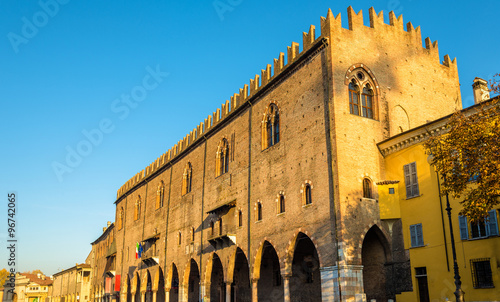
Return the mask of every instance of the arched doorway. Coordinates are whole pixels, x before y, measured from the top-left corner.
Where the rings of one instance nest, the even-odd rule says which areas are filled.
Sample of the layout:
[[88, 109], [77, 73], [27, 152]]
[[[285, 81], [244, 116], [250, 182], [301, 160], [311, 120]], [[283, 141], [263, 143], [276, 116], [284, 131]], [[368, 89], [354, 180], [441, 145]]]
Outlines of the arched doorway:
[[215, 302], [224, 301], [225, 297], [225, 289], [224, 274], [222, 264], [217, 254], [213, 253], [212, 264], [210, 283], [210, 301]]
[[179, 277], [177, 269], [175, 264], [172, 264], [172, 277], [170, 286], [169, 297], [169, 302], [178, 302], [179, 296]]
[[276, 251], [272, 245], [266, 240], [263, 245], [261, 262], [260, 267], [260, 277], [258, 283], [258, 301], [284, 301], [284, 291], [283, 282], [280, 269], [279, 259]]
[[158, 268], [158, 273], [157, 271], [158, 277], [158, 284], [156, 296], [156, 302], [165, 302], [165, 295], [164, 276], [161, 268]]
[[318, 255], [314, 244], [308, 236], [303, 233], [299, 233], [296, 238], [292, 264], [292, 275], [290, 278], [290, 293], [291, 301], [321, 301], [321, 277], [319, 269], [320, 265]]
[[188, 302], [198, 302], [199, 300], [199, 290], [200, 278], [198, 266], [196, 262], [192, 259], [191, 258], [190, 265], [190, 270], [189, 274], [187, 290], [188, 290]]
[[146, 271], [147, 276], [147, 280], [145, 296], [145, 302], [153, 302], [153, 297], [151, 276], [149, 271], [150, 270]]
[[383, 302], [387, 301], [386, 282], [386, 273], [385, 269], [386, 257], [386, 248], [383, 246], [388, 244], [384, 235], [378, 227], [379, 226], [373, 226], [367, 233], [363, 241], [362, 250], [363, 280], [364, 290], [368, 302], [369, 301], [374, 298], [378, 302], [382, 301]]
[[233, 302], [251, 302], [251, 288], [249, 274], [249, 265], [246, 257], [243, 251], [239, 248], [237, 248], [236, 253], [234, 269], [232, 289], [231, 297]]

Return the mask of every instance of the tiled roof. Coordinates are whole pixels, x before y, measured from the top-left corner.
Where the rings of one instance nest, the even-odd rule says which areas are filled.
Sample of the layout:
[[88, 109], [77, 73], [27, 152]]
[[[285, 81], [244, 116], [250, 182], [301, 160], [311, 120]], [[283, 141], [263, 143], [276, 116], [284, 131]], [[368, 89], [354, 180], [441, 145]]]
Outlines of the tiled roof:
[[45, 276], [45, 280], [38, 278], [37, 274], [22, 273], [20, 274], [26, 277], [32, 282], [36, 283], [40, 285], [51, 285], [53, 282], [54, 281], [49, 278], [51, 277]]

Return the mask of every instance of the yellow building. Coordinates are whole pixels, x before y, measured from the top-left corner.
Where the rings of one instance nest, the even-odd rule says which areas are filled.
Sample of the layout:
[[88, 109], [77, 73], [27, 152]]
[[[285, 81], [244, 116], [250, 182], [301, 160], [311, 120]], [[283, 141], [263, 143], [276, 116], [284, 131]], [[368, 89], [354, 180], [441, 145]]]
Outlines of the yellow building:
[[51, 298], [52, 292], [52, 288], [53, 278], [44, 275], [40, 273], [37, 274], [23, 273], [16, 274], [15, 288], [15, 292], [13, 297], [13, 301], [22, 302], [49, 302]]
[[[387, 181], [377, 183], [378, 187], [381, 219], [390, 222], [402, 218], [404, 245], [410, 256], [413, 291], [403, 293], [397, 296], [397, 301], [455, 301], [454, 267], [450, 235], [446, 196], [440, 196], [440, 180], [425, 151], [423, 143], [430, 135], [443, 132], [450, 116], [446, 116], [380, 142], [378, 146], [384, 158]], [[460, 201], [449, 196], [449, 201], [452, 209], [451, 214], [458, 266], [466, 301], [500, 301], [500, 241], [498, 223], [499, 207], [491, 211], [489, 217], [484, 223], [472, 224], [464, 217], [457, 215], [461, 209]], [[476, 105], [463, 110], [466, 113], [471, 113], [483, 99], [476, 99]], [[476, 79], [474, 86], [476, 93], [477, 82], [482, 79]]]

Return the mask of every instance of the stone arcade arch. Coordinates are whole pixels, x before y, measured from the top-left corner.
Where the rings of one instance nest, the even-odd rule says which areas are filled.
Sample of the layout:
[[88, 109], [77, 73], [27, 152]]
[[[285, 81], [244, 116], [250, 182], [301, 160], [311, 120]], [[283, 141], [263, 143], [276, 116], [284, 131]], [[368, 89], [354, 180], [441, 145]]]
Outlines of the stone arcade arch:
[[153, 286], [153, 291], [156, 295], [156, 297], [155, 301], [158, 302], [165, 302], [165, 282], [163, 273], [161, 268], [159, 266], [156, 272], [154, 281]]
[[147, 302], [153, 302], [153, 297], [152, 284], [151, 275], [149, 271], [149, 270], [146, 271], [145, 282], [145, 289], [144, 294], [145, 296], [144, 301]]
[[141, 287], [141, 282], [139, 274], [136, 271], [132, 284], [132, 290], [131, 288], [132, 294], [132, 302], [141, 302], [141, 295], [140, 291]]
[[125, 291], [125, 301], [128, 302], [132, 302], [131, 286], [130, 279], [127, 274], [125, 277], [124, 283], [125, 287], [123, 290]]
[[166, 296], [168, 296], [168, 301], [171, 302], [178, 302], [179, 300], [179, 284], [180, 286], [178, 271], [176, 266], [173, 262], [172, 264], [168, 274], [165, 282], [166, 286], [165, 288], [166, 292]]
[[205, 282], [206, 291], [208, 291], [210, 300], [213, 302], [224, 301], [226, 296], [226, 291], [224, 273], [223, 267], [220, 259], [216, 253], [213, 253], [211, 258], [208, 263], [206, 271]]
[[257, 283], [257, 291], [258, 301], [284, 301], [284, 288], [281, 274], [279, 258], [275, 249], [269, 241], [264, 241], [257, 254], [254, 266], [254, 279], [258, 280]]
[[387, 301], [386, 276], [385, 264], [388, 259], [389, 254], [388, 241], [378, 226], [374, 225], [369, 229], [364, 238], [362, 246], [363, 283], [367, 301], [374, 299], [378, 302], [383, 301], [381, 302]]
[[184, 298], [183, 301], [192, 302], [199, 301], [200, 297], [200, 278], [199, 269], [197, 264], [195, 260], [191, 258], [185, 270], [183, 283], [181, 288], [183, 289], [182, 294]]
[[251, 291], [250, 276], [249, 264], [247, 258], [245, 254], [241, 248], [237, 247], [230, 261], [230, 264], [228, 270], [228, 282], [231, 282], [231, 302], [250, 302], [252, 293]]
[[299, 232], [295, 238], [293, 249], [290, 251], [293, 252], [293, 259], [286, 259], [289, 265], [291, 260], [291, 274], [289, 284], [289, 289], [291, 301], [322, 301], [321, 288], [321, 284], [320, 263], [318, 254], [315, 246], [311, 239], [306, 234]]

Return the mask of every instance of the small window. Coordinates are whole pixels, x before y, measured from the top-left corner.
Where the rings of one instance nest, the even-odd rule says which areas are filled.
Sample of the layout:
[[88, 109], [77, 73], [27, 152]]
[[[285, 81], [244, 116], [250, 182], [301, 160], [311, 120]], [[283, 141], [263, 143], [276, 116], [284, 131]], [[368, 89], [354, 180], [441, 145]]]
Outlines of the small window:
[[215, 225], [214, 227], [214, 223], [212, 220], [210, 223], [211, 236], [215, 235], [214, 231]]
[[389, 194], [395, 194], [395, 189], [393, 188], [389, 188]]
[[243, 219], [242, 212], [240, 209], [238, 212], [238, 226], [241, 227], [243, 226]]
[[181, 194], [184, 195], [191, 192], [192, 180], [192, 168], [191, 163], [188, 162], [184, 170], [182, 183], [182, 187]]
[[303, 188], [303, 204], [306, 205], [312, 204], [312, 192], [311, 194], [312, 189], [310, 184], [308, 183], [306, 183]]
[[283, 194], [280, 194], [278, 198], [278, 214], [286, 212], [285, 211], [285, 198]]
[[423, 235], [422, 228], [422, 224], [416, 224], [414, 225], [410, 225], [411, 245], [411, 247], [417, 247], [424, 246]]
[[259, 201], [257, 204], [257, 207], [256, 212], [257, 210], [256, 217], [257, 221], [261, 221], [262, 219], [262, 205]]
[[157, 189], [156, 202], [156, 209], [163, 207], [164, 193], [164, 183], [165, 182], [161, 181], [160, 182]]
[[180, 231], [178, 234], [178, 245], [181, 245], [182, 241], [182, 234]]
[[193, 226], [191, 229], [191, 242], [194, 242], [195, 240], [195, 229]]
[[489, 258], [484, 258], [480, 259], [470, 259], [470, 266], [472, 271], [473, 287], [476, 288], [493, 288], [494, 286], [493, 282], [491, 266]]
[[262, 125], [262, 150], [272, 146], [278, 143], [280, 139], [280, 121], [279, 112], [278, 108], [276, 104], [270, 104], [266, 111]]
[[220, 142], [217, 150], [216, 159], [216, 177], [228, 172], [229, 160], [229, 146], [227, 141], [224, 137]]
[[410, 198], [419, 196], [419, 190], [417, 174], [416, 167], [416, 162], [415, 162], [405, 165], [404, 166], [404, 173], [406, 189], [406, 194], [407, 198]]
[[366, 198], [372, 198], [372, 183], [370, 179], [366, 178], [364, 178], [363, 181], [363, 197]]

